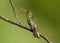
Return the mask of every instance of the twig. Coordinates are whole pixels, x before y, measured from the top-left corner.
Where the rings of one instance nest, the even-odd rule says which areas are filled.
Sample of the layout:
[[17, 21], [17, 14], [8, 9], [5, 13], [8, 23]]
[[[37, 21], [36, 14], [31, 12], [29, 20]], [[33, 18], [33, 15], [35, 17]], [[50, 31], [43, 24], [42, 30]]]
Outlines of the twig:
[[27, 27], [22, 24], [20, 24], [9, 19], [5, 17], [1, 16], [0, 15], [0, 19], [1, 19], [9, 23], [13, 24], [17, 26], [25, 29], [31, 31], [31, 28], [29, 27]]
[[15, 17], [17, 22], [20, 23], [20, 22], [16, 13], [15, 8], [12, 2], [12, 0], [9, 0], [11, 6], [14, 14], [14, 18]]
[[54, 43], [52, 41], [48, 39], [45, 35], [41, 34], [40, 33], [40, 37], [41, 37], [48, 43]]

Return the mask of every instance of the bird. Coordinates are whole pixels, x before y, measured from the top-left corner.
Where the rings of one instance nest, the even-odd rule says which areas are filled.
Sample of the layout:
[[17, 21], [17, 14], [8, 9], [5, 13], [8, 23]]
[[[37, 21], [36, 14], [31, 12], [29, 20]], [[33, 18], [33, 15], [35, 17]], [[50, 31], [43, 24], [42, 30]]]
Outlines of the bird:
[[40, 34], [38, 29], [37, 26], [33, 20], [32, 12], [22, 8], [21, 9], [26, 15], [27, 20], [28, 24], [31, 28], [31, 29], [33, 32], [33, 36], [37, 38], [40, 38]]

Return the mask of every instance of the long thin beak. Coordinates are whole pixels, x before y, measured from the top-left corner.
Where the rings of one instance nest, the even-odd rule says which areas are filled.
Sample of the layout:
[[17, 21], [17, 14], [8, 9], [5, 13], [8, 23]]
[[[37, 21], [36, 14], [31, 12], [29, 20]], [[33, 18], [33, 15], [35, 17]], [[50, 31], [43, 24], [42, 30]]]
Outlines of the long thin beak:
[[29, 11], [25, 9], [21, 8], [22, 11], [27, 14], [29, 13]]

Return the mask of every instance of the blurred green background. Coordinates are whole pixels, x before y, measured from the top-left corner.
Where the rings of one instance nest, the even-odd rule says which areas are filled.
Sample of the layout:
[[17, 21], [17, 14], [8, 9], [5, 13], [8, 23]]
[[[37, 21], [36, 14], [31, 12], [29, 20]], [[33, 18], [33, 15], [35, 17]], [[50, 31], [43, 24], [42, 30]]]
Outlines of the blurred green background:
[[[47, 36], [49, 36], [47, 37], [53, 41], [53, 43], [60, 43], [60, 0], [13, 0], [14, 5], [16, 10], [16, 14], [19, 16], [19, 20], [25, 25], [27, 25], [25, 14], [20, 10], [20, 8], [24, 8], [30, 10], [33, 14], [34, 20], [36, 23], [40, 32]], [[2, 20], [0, 20], [0, 43], [46, 43], [46, 41], [42, 39], [43, 38], [38, 39], [34, 37], [33, 37], [32, 33], [28, 31], [16, 26], [6, 22]], [[13, 12], [11, 6], [9, 2], [9, 0], [0, 0], [0, 15], [4, 16], [14, 21], [16, 21], [15, 16], [14, 18]]]

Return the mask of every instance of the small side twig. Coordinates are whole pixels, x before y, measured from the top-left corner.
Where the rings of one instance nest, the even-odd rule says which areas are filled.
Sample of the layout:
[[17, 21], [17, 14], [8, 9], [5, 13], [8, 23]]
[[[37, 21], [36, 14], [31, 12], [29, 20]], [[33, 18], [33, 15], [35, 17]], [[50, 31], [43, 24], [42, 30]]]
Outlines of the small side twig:
[[12, 0], [9, 0], [11, 6], [14, 14], [14, 18], [15, 17], [17, 22], [20, 23], [20, 22], [16, 13], [15, 7], [14, 6], [12, 2]]

